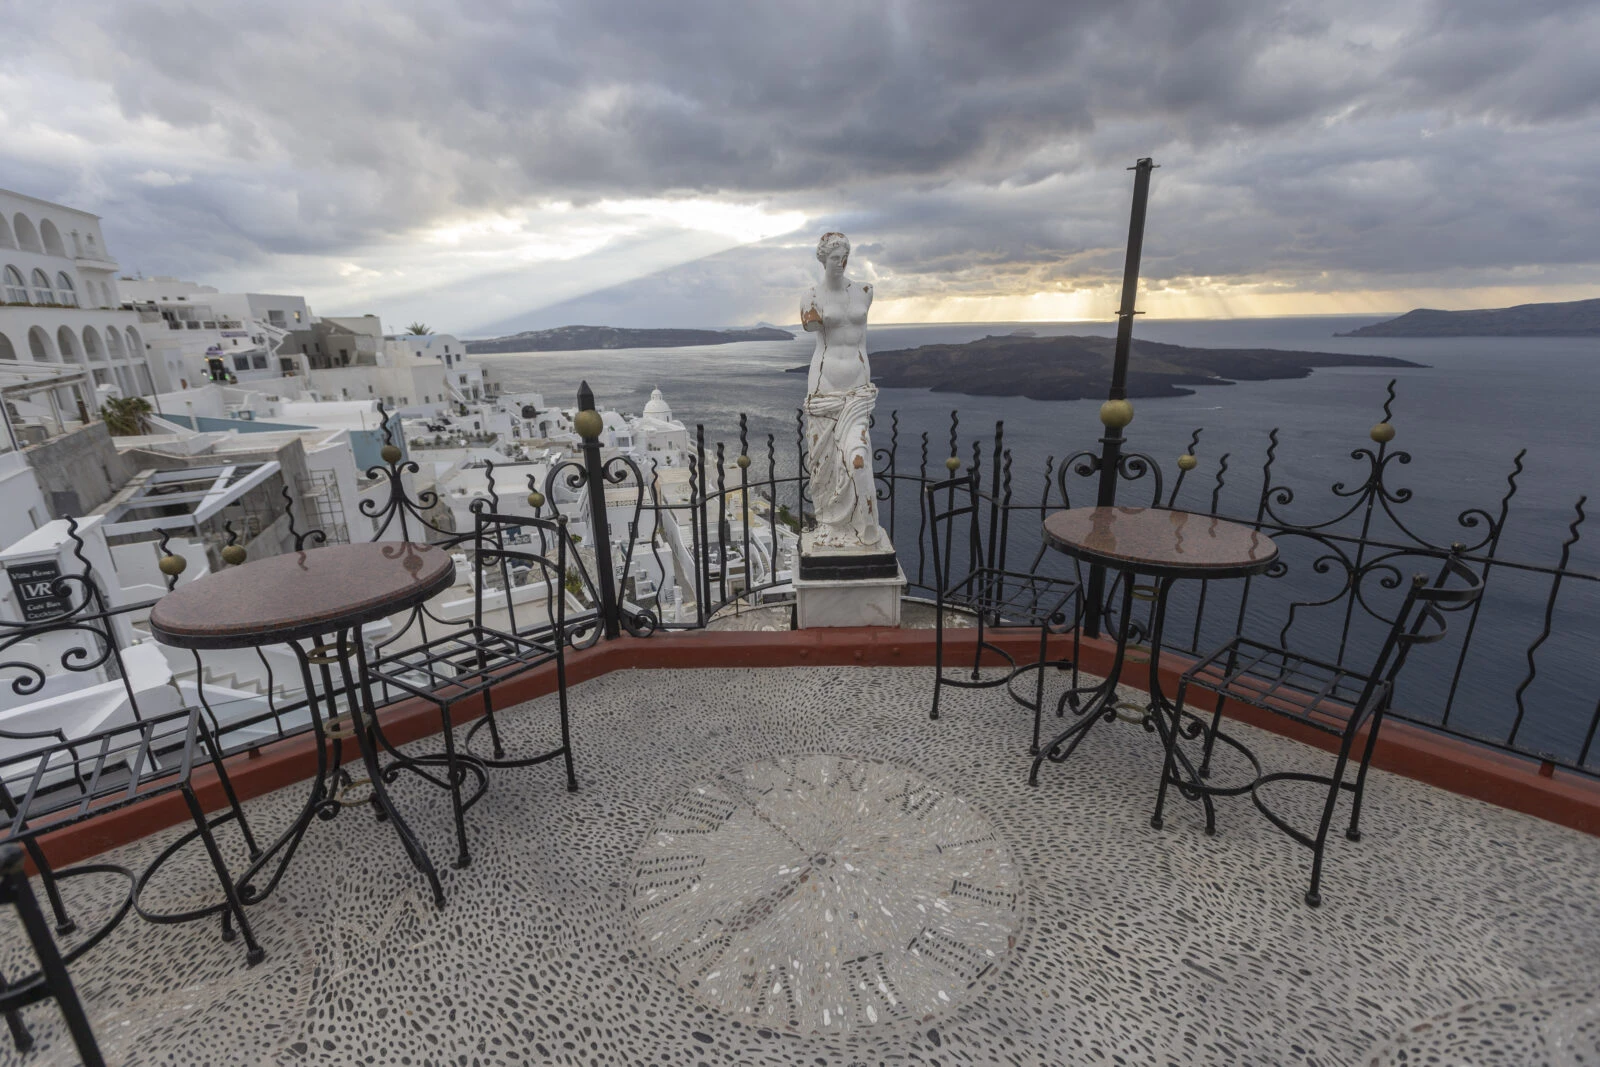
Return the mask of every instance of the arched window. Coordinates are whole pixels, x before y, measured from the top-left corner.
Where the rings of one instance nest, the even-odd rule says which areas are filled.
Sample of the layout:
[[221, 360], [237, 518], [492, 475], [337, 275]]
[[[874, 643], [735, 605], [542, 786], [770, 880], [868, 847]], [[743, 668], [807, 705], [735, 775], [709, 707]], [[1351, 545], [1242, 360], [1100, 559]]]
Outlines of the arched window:
[[43, 270], [35, 268], [32, 273], [32, 279], [36, 303], [46, 305], [55, 303], [55, 299], [50, 280]]
[[71, 279], [66, 272], [58, 272], [56, 286], [60, 303], [73, 308], [78, 305], [77, 296]]
[[4, 270], [5, 290], [5, 301], [10, 304], [30, 304], [29, 296], [23, 276], [15, 266], [7, 265]]
[[20, 249], [30, 251], [39, 252], [43, 251], [36, 231], [30, 219], [25, 215], [19, 212], [13, 217], [13, 227], [16, 241]]
[[9, 338], [4, 334], [0, 332], [0, 360], [16, 362], [18, 358], [17, 354]]
[[86, 357], [93, 361], [103, 361], [105, 356], [102, 350], [99, 334], [93, 326], [83, 328], [83, 346]]
[[108, 328], [106, 335], [107, 347], [110, 358], [118, 360], [123, 359], [125, 354], [120, 332], [114, 328]]
[[125, 331], [129, 358], [137, 358], [143, 354], [144, 350], [143, 343], [137, 331], [129, 326]]
[[47, 254], [65, 257], [66, 252], [58, 230], [50, 219], [43, 219], [40, 224], [40, 235], [44, 250]]
[[16, 248], [16, 244], [9, 225], [3, 214], [0, 214], [0, 248]]

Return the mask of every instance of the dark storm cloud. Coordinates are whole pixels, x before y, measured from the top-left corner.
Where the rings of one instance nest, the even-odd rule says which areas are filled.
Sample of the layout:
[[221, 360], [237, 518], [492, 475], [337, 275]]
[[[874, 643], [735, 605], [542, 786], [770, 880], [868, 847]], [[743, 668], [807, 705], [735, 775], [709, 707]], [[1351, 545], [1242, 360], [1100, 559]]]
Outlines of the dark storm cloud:
[[[870, 239], [874, 264], [909, 292], [1003, 292], [1101, 283], [1119, 274], [1130, 162], [1147, 153], [1160, 161], [1146, 274], [1368, 286], [1477, 270], [1490, 280], [1533, 264], [1588, 280], [1599, 255], [1600, 16], [1594, 3], [1366, 0], [1054, 0], [753, 3], [730, 0], [408, 3], [119, 3], [82, 8], [0, 51], [0, 73], [24, 79], [55, 69], [114, 102], [129, 131], [88, 162], [0, 158], [0, 182], [63, 199], [89, 189], [128, 259], [193, 274], [281, 252], [334, 256], [441, 221], [529, 201], [701, 195], [793, 207]], [[158, 165], [188, 180], [164, 187], [134, 178], [156, 158], [137, 132], [155, 122], [194, 139], [188, 164], [168, 146]]]

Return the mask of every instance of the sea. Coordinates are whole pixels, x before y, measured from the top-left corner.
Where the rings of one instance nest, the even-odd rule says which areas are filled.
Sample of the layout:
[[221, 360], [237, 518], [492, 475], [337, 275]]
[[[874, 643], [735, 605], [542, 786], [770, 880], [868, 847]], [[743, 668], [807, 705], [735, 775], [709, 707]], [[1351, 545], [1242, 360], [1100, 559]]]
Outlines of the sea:
[[[1270, 430], [1279, 436], [1272, 482], [1292, 486], [1296, 495], [1282, 514], [1298, 522], [1314, 522], [1343, 510], [1335, 485], [1348, 489], [1365, 481], [1369, 464], [1350, 453], [1373, 446], [1367, 432], [1386, 415], [1409, 462], [1391, 462], [1384, 481], [1391, 490], [1410, 489], [1409, 499], [1393, 502], [1396, 515], [1413, 531], [1436, 544], [1477, 538], [1457, 517], [1475, 507], [1497, 515], [1519, 452], [1522, 466], [1497, 556], [1549, 567], [1559, 564], [1582, 498], [1600, 501], [1600, 338], [1351, 338], [1334, 336], [1387, 316], [1316, 316], [1225, 320], [1137, 320], [1134, 337], [1195, 347], [1275, 349], [1394, 356], [1422, 365], [1414, 368], [1325, 368], [1304, 378], [1200, 386], [1189, 396], [1137, 399], [1126, 448], [1155, 457], [1168, 470], [1193, 439], [1200, 466], [1187, 480], [1178, 505], [1208, 506], [1223, 455], [1228, 463], [1219, 502], [1228, 514], [1254, 514]], [[1571, 761], [1600, 699], [1600, 529], [1580, 526], [1550, 614], [1549, 636], [1540, 641], [1554, 575], [1494, 573], [1463, 671], [1439, 659], [1412, 688], [1420, 719], [1438, 718], [1449, 686], [1456, 688], [1450, 727], [1503, 740], [1521, 712], [1517, 745]], [[654, 388], [660, 388], [677, 418], [738, 455], [739, 414], [747, 415], [749, 452], [764, 471], [768, 434], [773, 435], [781, 475], [791, 471], [804, 375], [787, 371], [808, 364], [814, 339], [799, 333], [794, 340], [676, 348], [477, 355], [506, 391], [536, 390], [552, 405], [572, 406], [581, 381], [590, 384], [599, 407], [638, 413]], [[985, 479], [995, 424], [1003, 421], [1016, 498], [1041, 492], [1046, 461], [1097, 448], [1099, 400], [1049, 401], [888, 388], [880, 392], [873, 444], [887, 447], [892, 413], [898, 413], [898, 468], [915, 471], [926, 431], [933, 469], [950, 455], [951, 411], [959, 412], [958, 448], [965, 461], [981, 439]], [[875, 325], [868, 330], [868, 353], [1014, 333], [1114, 335], [1114, 323], [1031, 323]], [[1149, 490], [1126, 484], [1119, 502], [1146, 503]], [[1379, 522], [1373, 535], [1393, 540], [1396, 530]], [[1600, 751], [1591, 751], [1588, 765], [1600, 771]]]

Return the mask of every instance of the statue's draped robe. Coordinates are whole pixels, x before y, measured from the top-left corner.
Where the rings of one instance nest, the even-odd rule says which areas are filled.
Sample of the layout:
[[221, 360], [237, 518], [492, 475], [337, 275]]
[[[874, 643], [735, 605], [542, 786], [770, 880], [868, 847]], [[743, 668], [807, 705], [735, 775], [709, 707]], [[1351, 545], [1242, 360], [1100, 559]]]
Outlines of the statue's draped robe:
[[843, 393], [812, 393], [805, 398], [808, 444], [806, 463], [813, 510], [817, 523], [818, 544], [856, 544], [867, 527], [878, 525], [875, 493], [866, 488], [873, 485], [870, 477], [852, 478], [856, 457], [860, 455], [864, 469], [871, 471], [872, 455], [868, 426], [879, 389], [869, 383]]

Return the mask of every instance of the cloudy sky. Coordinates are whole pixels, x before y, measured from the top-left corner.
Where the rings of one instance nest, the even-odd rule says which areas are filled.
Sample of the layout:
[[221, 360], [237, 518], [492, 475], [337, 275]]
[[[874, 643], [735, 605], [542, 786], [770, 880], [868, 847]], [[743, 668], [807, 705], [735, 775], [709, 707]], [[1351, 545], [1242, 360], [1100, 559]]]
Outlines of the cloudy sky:
[[1463, 307], [1600, 296], [1600, 5], [1590, 0], [708, 0], [205, 0], [80, 0], [43, 6], [0, 0], [9, 32], [0, 48], [0, 186], [99, 212], [122, 268], [240, 289], [303, 293], [322, 314], [377, 312], [394, 327], [416, 319], [469, 336], [564, 324], [699, 325], [793, 322], [819, 232], [842, 228], [856, 241], [852, 270], [878, 284], [877, 322], [1105, 319], [1115, 308], [1135, 158], [1155, 157], [1141, 308], [1166, 317], [1400, 311], [1416, 305]]

